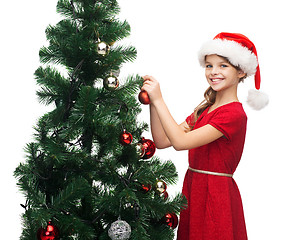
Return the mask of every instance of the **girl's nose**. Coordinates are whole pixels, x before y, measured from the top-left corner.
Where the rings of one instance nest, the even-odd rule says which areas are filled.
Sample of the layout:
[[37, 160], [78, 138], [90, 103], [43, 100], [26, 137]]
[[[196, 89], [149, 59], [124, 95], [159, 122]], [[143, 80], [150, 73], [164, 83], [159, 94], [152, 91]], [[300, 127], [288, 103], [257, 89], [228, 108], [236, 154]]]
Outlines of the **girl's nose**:
[[211, 69], [211, 74], [213, 75], [217, 75], [219, 72], [218, 68], [213, 66]]

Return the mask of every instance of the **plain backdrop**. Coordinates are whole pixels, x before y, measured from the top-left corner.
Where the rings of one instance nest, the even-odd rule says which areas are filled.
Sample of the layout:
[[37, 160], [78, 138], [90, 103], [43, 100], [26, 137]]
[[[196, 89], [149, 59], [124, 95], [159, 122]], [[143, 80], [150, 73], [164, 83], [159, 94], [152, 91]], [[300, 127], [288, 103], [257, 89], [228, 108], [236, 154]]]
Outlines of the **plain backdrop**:
[[[195, 106], [200, 103], [207, 85], [204, 74], [197, 61], [197, 52], [203, 42], [213, 38], [218, 33], [224, 31], [241, 33], [249, 37], [257, 47], [262, 79], [261, 89], [270, 96], [270, 103], [268, 107], [260, 111], [251, 110], [245, 103], [248, 90], [254, 87], [253, 78], [248, 78], [239, 88], [239, 97], [248, 116], [248, 126], [245, 147], [241, 162], [234, 176], [242, 196], [249, 240], [265, 240], [302, 239], [301, 222], [302, 209], [301, 178], [301, 96], [302, 78], [301, 69], [301, 42], [302, 30], [301, 25], [302, 19], [300, 2], [295, 0], [277, 1], [213, 0], [209, 1], [193, 0], [188, 1], [170, 0], [120, 0], [121, 11], [120, 18], [127, 19], [131, 26], [132, 35], [122, 43], [134, 45], [137, 49], [139, 55], [134, 63], [125, 64], [121, 70], [121, 78], [129, 74], [154, 75], [160, 82], [164, 98], [175, 120], [180, 123], [193, 111]], [[33, 128], [38, 118], [50, 109], [38, 103], [35, 93], [38, 88], [35, 83], [33, 73], [40, 64], [38, 54], [40, 47], [47, 44], [44, 32], [48, 24], [55, 24], [61, 18], [56, 12], [56, 0], [5, 1], [1, 5], [0, 16], [1, 92], [0, 96], [1, 116], [1, 166], [0, 230], [5, 239], [19, 239], [22, 225], [20, 215], [24, 211], [20, 205], [26, 202], [17, 188], [13, 173], [18, 164], [24, 160], [24, 145], [32, 140]], [[178, 185], [168, 187], [169, 194], [173, 195], [181, 190], [184, 175], [187, 168], [187, 151], [177, 152], [171, 148], [164, 150], [157, 150], [156, 154], [164, 160], [171, 159], [176, 165], [179, 175]], [[148, 106], [142, 106], [143, 111], [139, 118], [149, 123], [149, 115]], [[151, 137], [150, 132], [146, 132], [144, 137]]]

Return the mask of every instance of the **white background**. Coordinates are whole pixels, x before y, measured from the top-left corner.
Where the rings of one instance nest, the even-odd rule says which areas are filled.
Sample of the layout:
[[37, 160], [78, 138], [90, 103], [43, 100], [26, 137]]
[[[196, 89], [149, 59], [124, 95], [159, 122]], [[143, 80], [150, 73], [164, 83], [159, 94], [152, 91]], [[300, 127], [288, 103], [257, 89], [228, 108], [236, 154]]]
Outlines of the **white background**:
[[[139, 53], [136, 61], [123, 67], [121, 76], [129, 74], [152, 74], [160, 81], [163, 95], [170, 110], [177, 122], [182, 122], [202, 99], [207, 85], [203, 71], [198, 65], [197, 52], [203, 42], [212, 38], [221, 31], [236, 32], [241, 33], [249, 37], [257, 47], [262, 77], [262, 90], [270, 95], [270, 106], [259, 112], [251, 110], [245, 103], [248, 89], [253, 88], [253, 78], [246, 79], [245, 83], [240, 85], [239, 95], [248, 116], [248, 127], [243, 158], [234, 176], [242, 196], [249, 239], [256, 240], [302, 239], [301, 222], [302, 207], [301, 180], [301, 119], [301, 89], [302, 85], [301, 64], [301, 39], [302, 35], [300, 5], [299, 1], [221, 0], [202, 1], [198, 0], [183, 1], [175, 0], [119, 0], [122, 11], [120, 17], [128, 20], [132, 29], [132, 36], [125, 41], [135, 46]], [[1, 83], [0, 105], [1, 109], [1, 160], [2, 164], [0, 178], [1, 189], [0, 208], [0, 223], [1, 235], [8, 239], [16, 239], [20, 236], [22, 223], [19, 216], [23, 211], [19, 204], [25, 202], [16, 186], [13, 171], [24, 158], [23, 148], [31, 139], [34, 132], [32, 128], [38, 118], [49, 109], [38, 103], [35, 93], [37, 89], [33, 75], [36, 68], [40, 65], [38, 54], [40, 47], [47, 44], [44, 31], [48, 24], [55, 24], [60, 18], [56, 11], [56, 0], [16, 0], [1, 3], [0, 25]], [[179, 175], [179, 184], [168, 188], [170, 195], [180, 191], [187, 166], [187, 152], [177, 152], [171, 149], [157, 151], [157, 155], [164, 159], [171, 159], [176, 164]], [[149, 119], [148, 106], [143, 106], [144, 111], [139, 118], [145, 121]], [[146, 137], [150, 137], [150, 133], [146, 133]]]

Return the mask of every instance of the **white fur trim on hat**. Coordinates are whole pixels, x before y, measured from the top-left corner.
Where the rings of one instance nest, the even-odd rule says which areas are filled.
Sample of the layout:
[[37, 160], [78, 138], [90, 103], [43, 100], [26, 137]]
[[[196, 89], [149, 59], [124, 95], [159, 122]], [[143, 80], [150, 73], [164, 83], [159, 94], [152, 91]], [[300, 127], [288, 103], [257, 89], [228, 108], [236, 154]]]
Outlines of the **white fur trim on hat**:
[[247, 102], [250, 107], [251, 107], [255, 110], [260, 110], [265, 107], [269, 103], [269, 99], [267, 94], [258, 90], [252, 89], [250, 89], [248, 93]]
[[207, 55], [216, 54], [228, 58], [230, 63], [241, 68], [247, 75], [247, 77], [254, 75], [257, 69], [258, 63], [256, 55], [249, 50], [249, 49], [234, 41], [222, 39], [215, 39], [204, 43], [198, 54], [198, 58], [201, 66], [205, 67], [205, 58]]

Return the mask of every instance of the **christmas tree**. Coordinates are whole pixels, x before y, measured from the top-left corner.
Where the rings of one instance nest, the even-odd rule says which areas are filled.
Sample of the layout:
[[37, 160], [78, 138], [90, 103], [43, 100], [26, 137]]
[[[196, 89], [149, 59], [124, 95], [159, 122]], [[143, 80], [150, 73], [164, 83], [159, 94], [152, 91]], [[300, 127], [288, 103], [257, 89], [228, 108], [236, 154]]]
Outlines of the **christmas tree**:
[[123, 46], [119, 41], [130, 35], [130, 27], [128, 23], [117, 18], [119, 7], [116, 0], [58, 0], [57, 11], [65, 18], [53, 26], [47, 26], [46, 35], [49, 45], [40, 49], [40, 60], [42, 64], [34, 73], [39, 88], [37, 95], [41, 103], [54, 106], [51, 111], [40, 117], [35, 127], [34, 140], [26, 145], [26, 161], [20, 164], [15, 171], [18, 184], [26, 199], [25, 203], [20, 205], [24, 208], [21, 240], [80, 239], [80, 240], [131, 239], [141, 240], [148, 239], [173, 239], [178, 220], [176, 215], [185, 204], [185, 200], [180, 193], [173, 198], [167, 195], [167, 185], [177, 182], [177, 173], [172, 161], [162, 161], [154, 155], [155, 146], [151, 139], [145, 139], [142, 135], [148, 128], [148, 124], [138, 122], [137, 117], [141, 111], [140, 104], [137, 100], [137, 94], [144, 81], [137, 75], [128, 76], [121, 85], [118, 72], [124, 63], [135, 60], [137, 52], [133, 46]]

